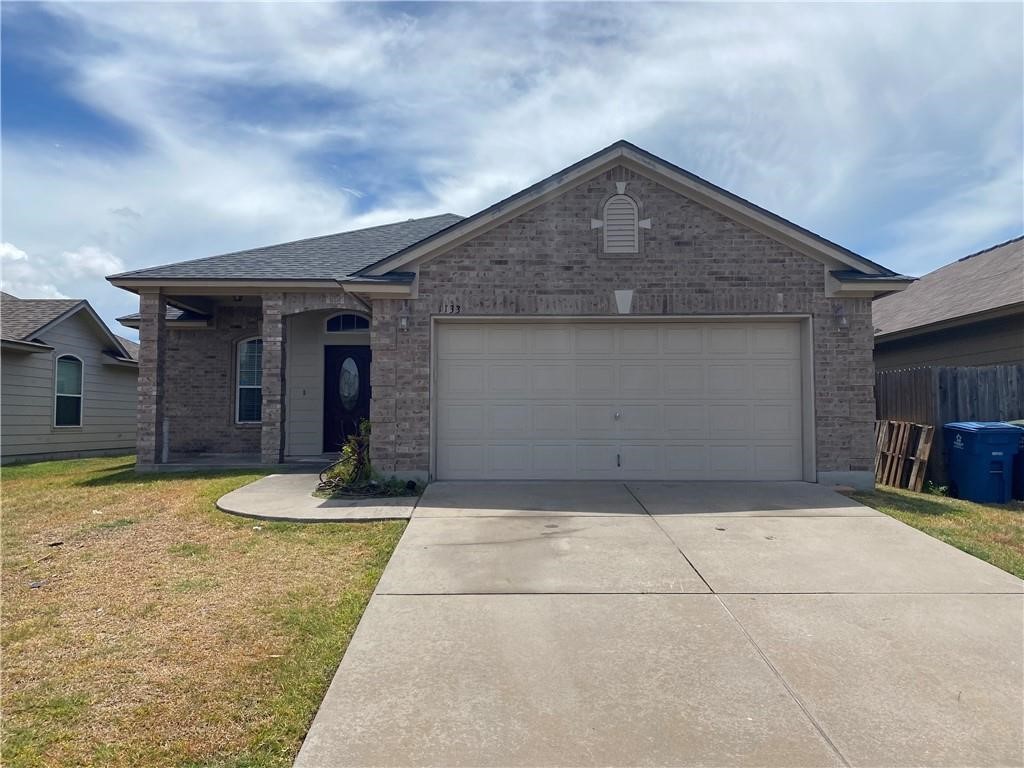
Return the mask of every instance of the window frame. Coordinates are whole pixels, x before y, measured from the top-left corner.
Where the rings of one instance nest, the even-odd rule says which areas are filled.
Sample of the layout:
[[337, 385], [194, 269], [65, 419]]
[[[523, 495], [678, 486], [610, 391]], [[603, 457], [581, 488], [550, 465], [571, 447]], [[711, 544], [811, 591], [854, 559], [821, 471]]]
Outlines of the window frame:
[[[603, 223], [601, 229], [601, 250], [603, 254], [614, 257], [626, 257], [639, 255], [641, 248], [640, 224], [641, 214], [640, 206], [637, 200], [625, 192], [617, 192], [608, 197], [601, 205], [601, 219]], [[608, 207], [618, 198], [622, 198], [630, 203], [633, 215], [632, 229], [633, 241], [633, 250], [609, 250], [608, 243], [609, 226], [608, 219]]]
[[[81, 429], [84, 424], [84, 397], [85, 393], [84, 380], [85, 367], [83, 359], [73, 353], [61, 353], [54, 359], [53, 380], [53, 405], [52, 428], [57, 429]], [[59, 364], [62, 359], [70, 359], [76, 361], [79, 366], [79, 384], [80, 394], [58, 393], [59, 375]], [[58, 397], [77, 397], [79, 401], [78, 424], [57, 424], [57, 407]]]
[[[344, 334], [361, 334], [370, 332], [370, 319], [357, 312], [346, 310], [347, 311], [338, 312], [327, 317], [324, 321], [324, 333], [329, 335]], [[356, 328], [332, 330], [328, 327], [331, 321], [337, 318], [342, 318], [345, 316], [350, 316], [358, 320], [366, 321], [366, 328]]]
[[[234, 400], [234, 424], [241, 426], [262, 424], [262, 363], [263, 359], [262, 336], [257, 335], [237, 340], [235, 347], [235, 363], [234, 367], [235, 375], [234, 387], [235, 391]], [[260, 341], [260, 385], [242, 385], [241, 380], [241, 373], [242, 351], [245, 346], [254, 341]], [[258, 389], [260, 393], [260, 418], [256, 420], [244, 420], [240, 418], [241, 389]]]

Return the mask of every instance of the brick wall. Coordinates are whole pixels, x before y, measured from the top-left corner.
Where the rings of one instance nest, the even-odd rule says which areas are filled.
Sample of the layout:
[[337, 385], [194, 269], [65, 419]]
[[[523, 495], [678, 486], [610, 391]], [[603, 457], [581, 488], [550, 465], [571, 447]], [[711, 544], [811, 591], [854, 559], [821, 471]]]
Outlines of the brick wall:
[[215, 313], [211, 329], [167, 329], [164, 362], [163, 413], [169, 419], [170, 447], [171, 454], [199, 452], [224, 453], [259, 453], [261, 448], [261, 428], [259, 424], [241, 425], [235, 424], [235, 366], [237, 341], [261, 334], [261, 311], [259, 307], [220, 307]]
[[[614, 289], [635, 289], [633, 314], [678, 315], [750, 313], [808, 313], [813, 315], [817, 426], [816, 441], [818, 471], [865, 471], [872, 467], [873, 379], [871, 311], [869, 299], [832, 299], [825, 297], [823, 265], [784, 246], [621, 166], [594, 180], [586, 182], [420, 267], [417, 300], [375, 301], [371, 326], [373, 402], [373, 458], [380, 471], [425, 472], [429, 467], [429, 401], [430, 319], [445, 301], [461, 305], [463, 315], [615, 315]], [[641, 255], [607, 256], [599, 253], [600, 230], [590, 229], [590, 218], [600, 218], [600, 204], [615, 191], [615, 181], [628, 181], [627, 191], [639, 199], [643, 217], [652, 218], [652, 229], [641, 231]], [[397, 332], [398, 316], [409, 316], [409, 332]], [[843, 328], [835, 320], [838, 305], [849, 323]]]

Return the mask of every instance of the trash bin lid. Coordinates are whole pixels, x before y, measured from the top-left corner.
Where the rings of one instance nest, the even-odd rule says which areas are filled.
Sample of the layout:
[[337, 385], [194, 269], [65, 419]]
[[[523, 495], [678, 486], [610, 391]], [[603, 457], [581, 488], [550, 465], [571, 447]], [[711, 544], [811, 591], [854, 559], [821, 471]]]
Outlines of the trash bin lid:
[[944, 425], [945, 428], [951, 429], [955, 429], [968, 432], [1003, 432], [1024, 430], [1024, 426], [1020, 426], [1006, 422], [952, 422]]

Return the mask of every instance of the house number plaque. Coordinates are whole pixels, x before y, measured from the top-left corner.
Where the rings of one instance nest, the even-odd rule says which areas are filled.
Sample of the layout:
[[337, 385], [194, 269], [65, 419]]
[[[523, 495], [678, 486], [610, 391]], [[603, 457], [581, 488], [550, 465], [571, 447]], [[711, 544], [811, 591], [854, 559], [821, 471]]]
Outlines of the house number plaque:
[[440, 314], [461, 314], [462, 308], [460, 304], [446, 302], [441, 304], [440, 309]]

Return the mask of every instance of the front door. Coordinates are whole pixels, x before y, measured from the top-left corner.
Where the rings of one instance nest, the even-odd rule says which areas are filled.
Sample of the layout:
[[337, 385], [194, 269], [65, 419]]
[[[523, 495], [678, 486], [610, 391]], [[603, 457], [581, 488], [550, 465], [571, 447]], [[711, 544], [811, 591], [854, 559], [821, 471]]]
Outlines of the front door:
[[338, 453], [349, 435], [358, 434], [360, 421], [369, 418], [370, 391], [369, 382], [370, 348], [366, 346], [342, 346], [330, 345], [325, 347], [325, 359], [323, 449], [326, 453]]

